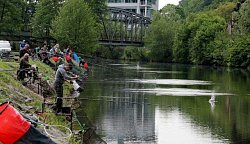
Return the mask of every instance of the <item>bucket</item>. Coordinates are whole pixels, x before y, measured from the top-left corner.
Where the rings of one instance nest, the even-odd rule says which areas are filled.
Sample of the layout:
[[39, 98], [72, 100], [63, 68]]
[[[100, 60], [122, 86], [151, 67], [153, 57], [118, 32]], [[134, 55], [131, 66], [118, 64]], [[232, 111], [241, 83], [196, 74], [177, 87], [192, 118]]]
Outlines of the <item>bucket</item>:
[[73, 83], [73, 87], [76, 92], [80, 87], [78, 83], [74, 80]]
[[25, 119], [23, 117], [11, 104], [10, 106], [10, 102], [6, 102], [0, 105], [0, 142], [2, 142], [4, 144], [10, 144], [15, 142], [23, 136], [29, 129], [31, 125], [32, 124]]

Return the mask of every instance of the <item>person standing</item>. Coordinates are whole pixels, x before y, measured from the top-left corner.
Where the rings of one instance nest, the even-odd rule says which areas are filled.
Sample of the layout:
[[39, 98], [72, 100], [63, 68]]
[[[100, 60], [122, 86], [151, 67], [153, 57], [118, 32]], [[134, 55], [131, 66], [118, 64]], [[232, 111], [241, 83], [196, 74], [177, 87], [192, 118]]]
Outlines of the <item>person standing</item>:
[[62, 96], [63, 98], [63, 85], [65, 80], [76, 80], [80, 77], [76, 76], [74, 76], [72, 77], [67, 74], [67, 70], [68, 71], [72, 70], [73, 67], [72, 64], [67, 63], [65, 64], [59, 65], [57, 70], [56, 73], [55, 77], [54, 88], [56, 92], [56, 104], [54, 108], [54, 111], [55, 109], [56, 113], [59, 113], [61, 111], [63, 103]]
[[24, 42], [20, 43], [20, 49], [19, 58], [22, 58], [23, 57], [25, 53], [29, 53], [30, 51], [29, 52], [30, 46], [27, 42], [23, 41]]

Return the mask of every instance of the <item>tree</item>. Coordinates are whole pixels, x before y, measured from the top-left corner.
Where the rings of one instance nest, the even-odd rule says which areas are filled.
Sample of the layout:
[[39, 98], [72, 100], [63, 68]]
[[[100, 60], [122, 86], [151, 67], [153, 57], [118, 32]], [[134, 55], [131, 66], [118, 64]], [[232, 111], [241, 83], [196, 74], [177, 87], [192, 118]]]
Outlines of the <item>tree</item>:
[[[146, 47], [150, 49], [150, 51], [149, 55], [151, 59], [151, 60], [156, 61], [167, 62], [171, 62], [172, 58], [174, 39], [176, 32], [181, 22], [181, 20], [180, 22], [182, 16], [177, 13], [177, 11], [176, 6], [172, 5], [166, 5], [160, 12], [156, 12], [153, 17], [153, 21], [148, 30], [147, 29], [147, 34], [145, 38]], [[178, 8], [178, 12], [180, 11]]]
[[238, 23], [240, 30], [241, 33], [250, 34], [250, 19], [249, 21], [250, 13], [250, 0], [246, 0], [242, 5], [239, 12], [239, 19]]
[[232, 19], [232, 14], [234, 7], [235, 9], [236, 3], [232, 2], [227, 2], [223, 4], [218, 6], [216, 10], [215, 8], [215, 12], [225, 19], [227, 21], [225, 22], [230, 22]]
[[230, 66], [239, 67], [250, 68], [250, 40], [249, 35], [238, 35], [234, 40], [232, 47], [230, 47], [228, 51], [229, 53], [228, 61]]
[[23, 0], [1, 0], [0, 3], [0, 33], [3, 32], [5, 32], [9, 34], [13, 34], [19, 32], [20, 32], [22, 24], [22, 12], [25, 4]]
[[67, 0], [64, 4], [60, 9], [59, 13], [56, 17], [52, 24], [52, 33], [53, 37], [57, 39], [61, 45], [65, 45], [63, 46], [69, 45], [72, 47], [76, 48], [77, 51], [84, 52], [92, 52], [94, 49], [97, 43], [98, 33], [96, 26], [96, 22], [94, 18], [93, 19], [93, 14], [90, 8], [87, 3], [83, 0]]
[[[182, 59], [185, 59], [187, 51], [188, 48], [188, 52], [189, 56], [191, 62], [197, 64], [211, 64], [213, 57], [212, 55], [214, 51], [215, 50], [208, 46], [215, 38], [217, 34], [218, 33], [225, 30], [226, 26], [226, 24], [225, 19], [221, 17], [210, 11], [211, 12], [205, 12], [196, 14], [189, 17], [182, 32], [182, 34], [179, 34], [180, 38], [180, 42], [177, 46], [176, 51], [177, 54], [182, 54], [183, 52]], [[175, 56], [176, 57], [180, 55]]]
[[173, 54], [173, 61], [179, 63], [190, 63], [189, 52], [189, 43], [188, 43], [190, 35], [191, 35], [191, 31], [186, 28], [187, 26], [187, 24], [183, 24], [178, 30], [174, 41]]
[[182, 7], [187, 18], [190, 14], [204, 11], [212, 10], [215, 9], [222, 4], [224, 5], [224, 3], [229, 2], [234, 2], [238, 0], [181, 0], [180, 3], [180, 7]]
[[93, 11], [94, 14], [99, 17], [103, 15], [104, 14], [106, 14], [107, 10], [107, 1], [105, 0], [85, 0], [89, 5]]
[[59, 7], [61, 6], [62, 2], [62, 0], [52, 0], [54, 1], [48, 0], [40, 0], [37, 6], [36, 12], [32, 20], [33, 31], [33, 35], [39, 37], [49, 37], [50, 35], [50, 31], [52, 22], [55, 17], [58, 13]]

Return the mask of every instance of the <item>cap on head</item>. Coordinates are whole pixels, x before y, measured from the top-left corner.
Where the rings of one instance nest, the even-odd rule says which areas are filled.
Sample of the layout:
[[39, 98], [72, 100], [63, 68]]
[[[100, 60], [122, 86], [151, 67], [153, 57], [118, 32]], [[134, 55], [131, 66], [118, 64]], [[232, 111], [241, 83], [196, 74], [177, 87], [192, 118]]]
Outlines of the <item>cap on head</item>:
[[29, 44], [25, 44], [25, 48], [29, 48], [31, 46]]
[[72, 70], [73, 66], [73, 65], [69, 63], [65, 63], [65, 65], [64, 66], [68, 68], [70, 70]]
[[30, 54], [26, 53], [25, 52], [24, 57], [29, 57], [29, 55]]
[[59, 44], [57, 44], [53, 47], [55, 48], [59, 48]]

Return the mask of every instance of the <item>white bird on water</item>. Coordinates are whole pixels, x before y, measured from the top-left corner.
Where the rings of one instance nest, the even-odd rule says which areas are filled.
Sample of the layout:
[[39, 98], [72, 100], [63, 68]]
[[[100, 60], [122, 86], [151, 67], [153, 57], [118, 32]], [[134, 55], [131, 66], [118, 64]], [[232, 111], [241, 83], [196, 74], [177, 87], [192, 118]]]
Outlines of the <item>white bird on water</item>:
[[215, 95], [213, 94], [209, 100], [210, 104], [212, 102], [215, 102]]
[[215, 97], [214, 92], [213, 92], [210, 99], [209, 98], [209, 102], [211, 106], [211, 110], [213, 113], [215, 106]]
[[140, 68], [139, 62], [137, 62], [137, 70], [141, 69]]

